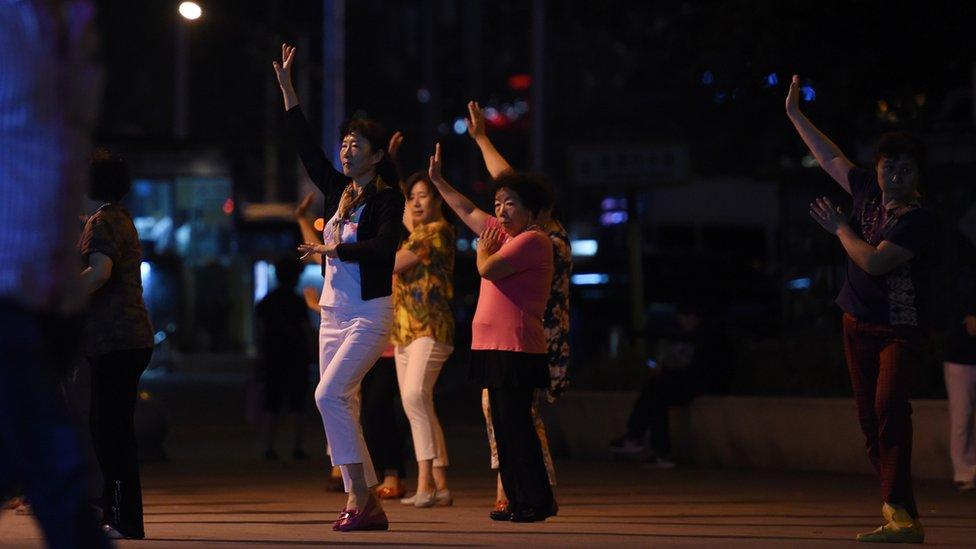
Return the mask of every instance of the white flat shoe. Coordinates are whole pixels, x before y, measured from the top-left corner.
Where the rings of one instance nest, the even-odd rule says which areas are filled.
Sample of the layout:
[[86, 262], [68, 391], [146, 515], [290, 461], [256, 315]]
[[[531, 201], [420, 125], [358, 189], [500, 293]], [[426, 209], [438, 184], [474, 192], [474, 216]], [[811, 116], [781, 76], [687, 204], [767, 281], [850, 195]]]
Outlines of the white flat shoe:
[[439, 490], [435, 492], [435, 504], [438, 506], [453, 506], [453, 499], [451, 493], [449, 489]]
[[414, 494], [408, 497], [401, 499], [400, 503], [406, 505], [412, 505], [416, 507], [425, 508], [435, 506], [453, 506], [453, 498], [449, 489], [441, 491], [441, 489], [430, 494]]

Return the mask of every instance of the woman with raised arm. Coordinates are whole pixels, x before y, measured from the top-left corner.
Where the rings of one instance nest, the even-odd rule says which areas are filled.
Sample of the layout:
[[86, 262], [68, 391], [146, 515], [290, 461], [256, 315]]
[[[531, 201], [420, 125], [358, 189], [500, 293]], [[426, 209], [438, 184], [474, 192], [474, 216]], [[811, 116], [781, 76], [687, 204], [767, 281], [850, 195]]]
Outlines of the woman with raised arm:
[[[571, 248], [568, 233], [559, 221], [553, 217], [554, 195], [551, 189], [547, 188], [547, 204], [540, 214], [538, 222], [552, 242], [553, 250], [554, 272], [543, 320], [547, 343], [547, 357], [550, 373], [550, 384], [544, 396], [552, 404], [568, 385], [567, 371], [569, 360], [569, 279], [572, 268]], [[484, 163], [493, 180], [514, 171], [506, 159], [502, 156], [488, 137], [485, 118], [479, 104], [474, 101], [468, 101], [469, 118], [467, 122], [468, 132], [481, 151]], [[533, 401], [532, 412], [534, 424], [540, 440], [550, 483], [554, 487], [556, 483], [555, 471], [548, 445], [548, 439], [543, 421], [538, 411], [538, 397]], [[491, 456], [491, 469], [499, 469], [497, 450], [487, 390], [482, 391], [482, 409], [485, 416]], [[508, 501], [499, 475], [496, 485], [495, 513], [501, 515], [507, 512]]]
[[321, 322], [319, 335], [320, 379], [315, 391], [315, 398], [330, 446], [333, 465], [340, 466], [348, 499], [332, 529], [339, 531], [388, 529], [388, 521], [378, 498], [370, 489], [378, 483], [364, 439], [359, 419], [359, 393], [361, 381], [387, 345], [392, 319], [392, 276], [396, 249], [400, 239], [404, 200], [399, 190], [389, 186], [397, 181], [396, 170], [384, 147], [390, 137], [383, 128], [371, 120], [353, 119], [341, 128], [341, 173], [329, 163], [303, 113], [293, 86], [291, 74], [296, 48], [283, 43], [281, 61], [273, 64], [284, 99], [287, 125], [309, 177], [324, 195], [326, 223], [323, 232], [323, 243], [304, 243], [298, 249], [305, 254], [322, 254], [324, 282], [321, 298]]
[[424, 173], [416, 173], [405, 182], [404, 189], [408, 197], [410, 235], [397, 252], [394, 273], [394, 326], [392, 339], [395, 346], [396, 369], [403, 406], [410, 424], [418, 467], [417, 489], [413, 496], [400, 500], [404, 504], [427, 508], [436, 505], [451, 505], [453, 501], [447, 485], [446, 468], [449, 463], [444, 434], [434, 408], [434, 386], [444, 363], [453, 351], [454, 320], [450, 302], [453, 297], [453, 276], [455, 245], [455, 230], [442, 214], [443, 199]]
[[938, 222], [933, 213], [922, 207], [918, 186], [925, 158], [924, 146], [908, 132], [885, 133], [879, 138], [872, 169], [858, 168], [799, 110], [799, 77], [794, 74], [786, 100], [786, 114], [822, 168], [853, 197], [853, 212], [848, 218], [826, 196], [810, 204], [810, 215], [838, 240], [848, 256], [846, 281], [836, 301], [843, 311], [843, 333], [845, 353], [860, 424], [870, 460], [879, 477], [882, 490], [882, 526], [857, 536], [857, 541], [923, 543], [924, 535], [912, 486], [911, 459], [913, 433], [909, 398], [916, 374], [925, 366], [926, 329], [930, 321], [929, 274], [932, 268], [931, 242], [936, 238]]
[[552, 244], [536, 223], [546, 201], [540, 176], [515, 172], [498, 178], [494, 197], [494, 217], [479, 209], [445, 180], [441, 173], [441, 153], [439, 144], [430, 160], [429, 176], [445, 201], [471, 230], [480, 235], [476, 264], [482, 279], [478, 301], [472, 324], [472, 377], [488, 390], [498, 452], [501, 478], [509, 503], [507, 513], [491, 513], [492, 519], [519, 522], [541, 521], [556, 514], [557, 508], [549, 482], [539, 439], [534, 426], [531, 410], [536, 389], [548, 387], [547, 345], [542, 321], [553, 273]]

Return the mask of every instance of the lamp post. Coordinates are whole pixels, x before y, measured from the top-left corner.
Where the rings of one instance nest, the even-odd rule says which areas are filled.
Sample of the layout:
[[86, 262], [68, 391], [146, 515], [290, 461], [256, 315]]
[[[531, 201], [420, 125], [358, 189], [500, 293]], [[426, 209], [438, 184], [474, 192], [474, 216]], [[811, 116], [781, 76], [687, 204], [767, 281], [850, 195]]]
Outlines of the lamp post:
[[174, 136], [181, 140], [186, 138], [188, 131], [188, 67], [187, 44], [187, 26], [201, 17], [203, 12], [201, 6], [194, 2], [186, 1], [179, 4], [178, 11], [182, 18], [177, 26], [175, 40], [175, 51], [176, 57], [174, 78], [175, 82], [174, 109]]

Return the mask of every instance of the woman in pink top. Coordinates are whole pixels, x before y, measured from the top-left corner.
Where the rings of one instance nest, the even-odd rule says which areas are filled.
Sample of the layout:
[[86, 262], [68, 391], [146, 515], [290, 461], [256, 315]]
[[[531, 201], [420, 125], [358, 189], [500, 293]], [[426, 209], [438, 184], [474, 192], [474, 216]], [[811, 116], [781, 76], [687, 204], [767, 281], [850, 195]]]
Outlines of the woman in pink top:
[[440, 145], [436, 146], [435, 155], [430, 158], [429, 176], [446, 202], [469, 228], [480, 236], [477, 252], [477, 268], [482, 278], [478, 303], [472, 324], [472, 376], [488, 390], [498, 449], [501, 479], [509, 499], [508, 512], [492, 512], [492, 519], [519, 522], [541, 521], [556, 514], [557, 508], [549, 482], [539, 439], [536, 433], [531, 412], [535, 389], [548, 387], [549, 379], [543, 318], [553, 273], [552, 243], [535, 223], [546, 202], [545, 192], [539, 176], [521, 173], [506, 174], [496, 180], [493, 216], [478, 208], [444, 179], [441, 173]]

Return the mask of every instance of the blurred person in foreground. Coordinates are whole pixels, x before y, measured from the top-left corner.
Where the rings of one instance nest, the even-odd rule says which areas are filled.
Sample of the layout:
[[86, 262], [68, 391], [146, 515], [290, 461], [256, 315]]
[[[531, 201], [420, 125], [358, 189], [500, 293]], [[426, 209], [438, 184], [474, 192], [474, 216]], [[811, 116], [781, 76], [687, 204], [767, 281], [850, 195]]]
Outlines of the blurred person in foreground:
[[80, 327], [77, 320], [87, 298], [78, 275], [82, 267], [74, 250], [79, 228], [76, 215], [86, 183], [90, 133], [96, 111], [99, 73], [92, 60], [95, 44], [93, 7], [88, 1], [50, 1], [0, 0], [0, 327], [0, 463], [0, 492], [16, 482], [24, 488], [48, 547], [60, 548], [110, 546], [85, 500], [90, 476], [56, 379], [76, 355]]
[[924, 534], [913, 492], [911, 469], [912, 435], [910, 393], [924, 361], [925, 329], [928, 324], [928, 279], [931, 259], [926, 245], [936, 236], [936, 218], [922, 206], [918, 185], [925, 158], [923, 145], [909, 132], [885, 133], [879, 139], [872, 169], [857, 168], [836, 145], [815, 127], [799, 108], [799, 77], [794, 75], [786, 100], [786, 114], [819, 164], [852, 198], [853, 208], [848, 217], [825, 196], [810, 204], [810, 216], [827, 231], [837, 237], [847, 255], [846, 280], [836, 302], [843, 311], [843, 342], [861, 428], [865, 438], [869, 460], [881, 480], [883, 525], [873, 531], [857, 535], [858, 542], [924, 542]]

